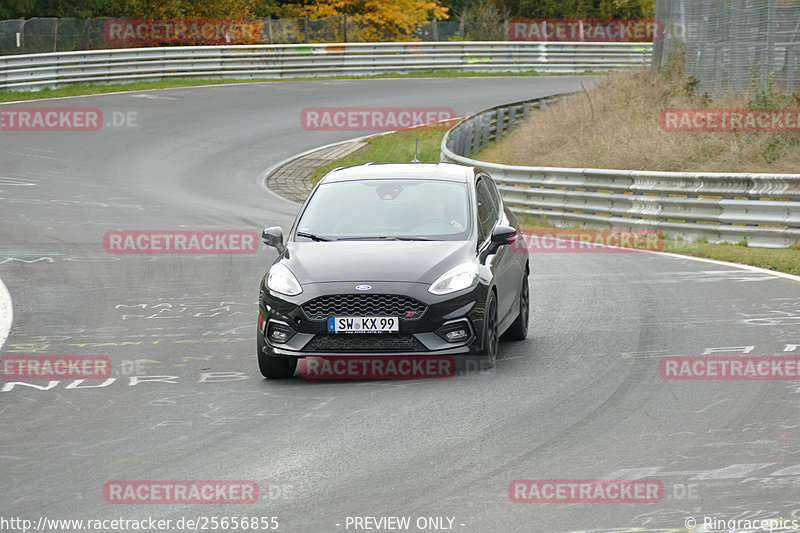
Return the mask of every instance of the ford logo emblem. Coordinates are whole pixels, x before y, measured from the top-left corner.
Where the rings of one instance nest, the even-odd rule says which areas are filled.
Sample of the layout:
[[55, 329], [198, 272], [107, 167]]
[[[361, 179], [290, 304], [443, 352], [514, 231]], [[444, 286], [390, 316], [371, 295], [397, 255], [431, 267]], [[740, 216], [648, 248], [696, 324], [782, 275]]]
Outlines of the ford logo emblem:
[[367, 291], [372, 289], [372, 286], [367, 284], [362, 284], [355, 286], [355, 289], [361, 291]]

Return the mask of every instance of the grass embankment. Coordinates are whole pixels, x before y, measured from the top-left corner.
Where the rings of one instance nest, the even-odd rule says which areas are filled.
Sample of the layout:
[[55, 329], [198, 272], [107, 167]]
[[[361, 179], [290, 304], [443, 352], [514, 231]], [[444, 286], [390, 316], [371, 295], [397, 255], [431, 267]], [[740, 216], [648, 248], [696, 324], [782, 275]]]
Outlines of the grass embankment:
[[[6, 91], [0, 90], [0, 103], [27, 100], [90, 95], [114, 92], [147, 90], [212, 85], [254, 83], [285, 81], [320, 81], [342, 79], [379, 79], [402, 78], [454, 77], [487, 77], [510, 76], [551, 76], [563, 74], [553, 74], [533, 72], [467, 72], [443, 70], [433, 70], [404, 74], [389, 74], [370, 76], [299, 77], [295, 78], [270, 78], [246, 80], [220, 79], [175, 79], [117, 84], [78, 84], [56, 89], [43, 89], [39, 91]], [[597, 73], [584, 73], [588, 75]]]
[[715, 101], [696, 92], [696, 83], [688, 82], [678, 69], [655, 78], [648, 69], [636, 69], [608, 75], [598, 86], [532, 114], [529, 119], [498, 143], [472, 157], [480, 160], [514, 165], [700, 172], [725, 172], [800, 173], [800, 133], [783, 132], [733, 133], [704, 132], [698, 133], [661, 131], [660, 113], [667, 108], [736, 108], [755, 109], [800, 107], [800, 94], [790, 97], [782, 96], [770, 85], [755, 91], [754, 98], [729, 94]]
[[[411, 161], [414, 153], [415, 140], [419, 139], [419, 160], [425, 162], [439, 162], [439, 151], [445, 128], [436, 127], [422, 127], [374, 137], [366, 140], [367, 145], [358, 151], [318, 169], [313, 179], [315, 183], [326, 173], [334, 168], [362, 164], [368, 162], [396, 162]], [[789, 249], [770, 249], [750, 248], [734, 244], [710, 244], [706, 242], [689, 242], [679, 239], [674, 239], [667, 235], [663, 242], [663, 251], [686, 255], [749, 265], [792, 274], [800, 275], [800, 252], [797, 248]], [[557, 227], [543, 218], [522, 216], [520, 220], [521, 227], [530, 230], [553, 229]]]
[[665, 238], [663, 251], [667, 252], [749, 265], [789, 274], [800, 275], [800, 252], [797, 248], [779, 249], [750, 248], [732, 244], [712, 244], [700, 242], [690, 242]]
[[[648, 68], [611, 74], [598, 86], [531, 115], [528, 121], [498, 143], [489, 147], [473, 157], [480, 160], [514, 165], [703, 172], [725, 172], [800, 173], [800, 134], [788, 132], [730, 133], [694, 133], [661, 131], [660, 112], [667, 108], [717, 108], [772, 109], [800, 107], [800, 95], [781, 96], [770, 83], [758, 89], [754, 83], [753, 98], [729, 94], [715, 101], [695, 91], [696, 83], [686, 80], [677, 68], [661, 77], [653, 77]], [[797, 246], [787, 249], [748, 248], [745, 244], [710, 244], [702, 240], [690, 242], [667, 235], [664, 240], [664, 251], [750, 265], [800, 275], [800, 251]], [[539, 219], [526, 219], [528, 227], [546, 228], [554, 227]]]
[[334, 168], [357, 165], [367, 163], [412, 162], [415, 152], [415, 142], [419, 140], [417, 155], [419, 162], [439, 162], [441, 141], [445, 132], [457, 122], [452, 121], [430, 126], [415, 127], [389, 134], [376, 136], [366, 140], [367, 145], [345, 157], [318, 168], [310, 181], [315, 184], [328, 172]]

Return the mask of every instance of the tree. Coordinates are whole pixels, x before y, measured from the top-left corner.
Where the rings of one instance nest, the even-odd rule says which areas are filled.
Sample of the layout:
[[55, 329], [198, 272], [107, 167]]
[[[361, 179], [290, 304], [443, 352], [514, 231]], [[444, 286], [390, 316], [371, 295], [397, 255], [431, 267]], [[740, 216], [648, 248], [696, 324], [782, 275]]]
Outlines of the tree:
[[347, 15], [348, 21], [359, 28], [357, 40], [388, 40], [412, 38], [417, 28], [428, 21], [432, 16], [440, 20], [448, 17], [448, 9], [434, 0], [320, 0], [301, 4], [296, 3], [283, 6], [281, 16], [305, 16], [312, 19], [334, 16]]
[[[460, 20], [460, 17], [470, 8], [476, 6], [482, 2], [482, 0], [442, 0], [441, 2], [444, 7], [447, 7], [450, 14]], [[499, 5], [501, 2], [493, 2]]]
[[194, 19], [242, 19], [254, 16], [257, 10], [264, 8], [264, 2], [257, 0], [109, 0], [99, 15], [118, 17], [126, 17], [142, 19], [161, 20], [185, 18]]
[[490, 0], [482, 0], [478, 3], [467, 7], [460, 13], [460, 19], [464, 26], [465, 30], [465, 35], [468, 40], [487, 41], [496, 41], [505, 40], [508, 33], [507, 25], [508, 21], [508, 10], [500, 6]]
[[509, 11], [512, 17], [527, 18], [558, 18], [563, 19], [596, 18], [606, 19], [611, 18], [653, 18], [655, 11], [655, 0], [499, 0]]
[[32, 16], [31, 13], [36, 3], [36, 0], [17, 0], [14, 2], [9, 2], [8, 4], [4, 2], [0, 3], [0, 20], [19, 18], [26, 18]]
[[614, 0], [615, 13], [613, 18], [651, 18], [655, 16], [655, 4], [656, 0]]
[[8, 2], [0, 2], [0, 20], [19, 18], [48, 17], [72, 17], [83, 18], [93, 16], [105, 4], [106, 0], [12, 0]]

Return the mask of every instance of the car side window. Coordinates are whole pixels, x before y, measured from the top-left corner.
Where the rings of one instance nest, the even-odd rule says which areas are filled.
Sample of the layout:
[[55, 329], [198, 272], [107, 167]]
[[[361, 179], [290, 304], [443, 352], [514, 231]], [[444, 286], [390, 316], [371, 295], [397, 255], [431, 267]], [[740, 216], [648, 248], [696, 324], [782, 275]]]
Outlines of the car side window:
[[497, 214], [499, 215], [503, 205], [501, 197], [496, 185], [496, 183], [491, 179], [487, 178], [483, 180], [481, 180], [486, 182], [496, 206], [497, 210]]
[[484, 179], [480, 179], [476, 186], [477, 213], [478, 217], [479, 241], [482, 242], [490, 235], [497, 221], [499, 212], [497, 203], [493, 197], [489, 187]]

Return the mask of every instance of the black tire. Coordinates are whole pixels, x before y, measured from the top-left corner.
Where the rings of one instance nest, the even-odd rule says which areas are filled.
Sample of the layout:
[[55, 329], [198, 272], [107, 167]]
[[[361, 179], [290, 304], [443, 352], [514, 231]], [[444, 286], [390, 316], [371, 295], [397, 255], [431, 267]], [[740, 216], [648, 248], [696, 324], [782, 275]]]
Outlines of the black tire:
[[489, 368], [493, 367], [496, 362], [499, 346], [498, 323], [497, 301], [494, 292], [490, 292], [490, 295], [486, 305], [486, 313], [484, 321], [484, 345], [483, 360]]
[[259, 368], [261, 373], [265, 378], [272, 379], [285, 379], [293, 376], [297, 366], [297, 359], [281, 357], [271, 356], [262, 352], [265, 346], [265, 342], [260, 331], [257, 334], [257, 351]]
[[529, 294], [528, 271], [526, 267], [520, 294], [520, 311], [516, 319], [501, 337], [502, 341], [520, 341], [526, 339], [528, 331], [529, 311], [530, 299]]

